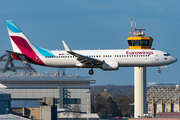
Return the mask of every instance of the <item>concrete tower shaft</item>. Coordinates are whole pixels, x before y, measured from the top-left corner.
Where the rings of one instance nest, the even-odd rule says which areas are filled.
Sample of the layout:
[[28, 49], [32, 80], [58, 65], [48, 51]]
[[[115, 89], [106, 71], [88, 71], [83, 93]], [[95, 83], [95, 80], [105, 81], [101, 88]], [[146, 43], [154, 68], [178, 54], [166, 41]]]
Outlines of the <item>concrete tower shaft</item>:
[[146, 111], [146, 105], [147, 107], [146, 102], [146, 67], [134, 67], [134, 101], [135, 99], [134, 104], [134, 113], [135, 111], [134, 116], [135, 118], [142, 117], [145, 112], [146, 114], [147, 109]]

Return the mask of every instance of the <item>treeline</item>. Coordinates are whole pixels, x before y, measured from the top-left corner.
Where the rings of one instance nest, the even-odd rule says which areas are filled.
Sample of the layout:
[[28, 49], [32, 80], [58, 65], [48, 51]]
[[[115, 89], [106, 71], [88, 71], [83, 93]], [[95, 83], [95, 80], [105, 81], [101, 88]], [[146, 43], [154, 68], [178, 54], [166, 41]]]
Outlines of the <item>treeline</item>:
[[91, 112], [93, 113], [97, 113], [101, 119], [102, 118], [116, 117], [118, 116], [122, 117], [121, 110], [119, 109], [118, 108], [115, 101], [110, 97], [107, 99], [106, 99], [99, 94], [98, 94], [96, 98], [96, 101], [92, 101], [91, 104]]
[[122, 117], [127, 117], [132, 115], [133, 117], [133, 109], [131, 105], [129, 104], [133, 103], [134, 93], [134, 87], [132, 86], [92, 86], [91, 91], [92, 89], [91, 106], [91, 111], [92, 113], [96, 113], [98, 114], [100, 118], [113, 118], [118, 116]]
[[104, 91], [105, 90], [113, 96], [113, 98], [118, 97], [125, 97], [132, 98], [134, 95], [134, 86], [132, 85], [125, 85], [121, 86], [115, 85], [105, 85], [101, 86], [99, 85], [97, 86], [91, 86], [91, 93], [96, 95]]

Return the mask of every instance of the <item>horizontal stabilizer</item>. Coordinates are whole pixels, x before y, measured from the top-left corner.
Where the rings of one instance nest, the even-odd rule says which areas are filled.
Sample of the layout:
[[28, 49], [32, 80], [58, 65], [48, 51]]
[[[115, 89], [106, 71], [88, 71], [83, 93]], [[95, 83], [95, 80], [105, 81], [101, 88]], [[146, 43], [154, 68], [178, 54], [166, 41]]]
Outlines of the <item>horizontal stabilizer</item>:
[[23, 54], [19, 53], [6, 50], [4, 51], [14, 55], [21, 56], [26, 56]]

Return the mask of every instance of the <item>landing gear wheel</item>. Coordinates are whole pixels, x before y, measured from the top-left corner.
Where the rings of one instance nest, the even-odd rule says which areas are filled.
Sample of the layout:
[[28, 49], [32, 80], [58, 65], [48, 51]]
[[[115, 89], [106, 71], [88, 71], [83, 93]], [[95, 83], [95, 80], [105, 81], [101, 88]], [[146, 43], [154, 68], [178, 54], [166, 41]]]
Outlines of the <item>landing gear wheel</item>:
[[92, 75], [94, 74], [94, 71], [93, 70], [89, 70], [89, 74]]
[[158, 70], [158, 73], [161, 73], [161, 70]]

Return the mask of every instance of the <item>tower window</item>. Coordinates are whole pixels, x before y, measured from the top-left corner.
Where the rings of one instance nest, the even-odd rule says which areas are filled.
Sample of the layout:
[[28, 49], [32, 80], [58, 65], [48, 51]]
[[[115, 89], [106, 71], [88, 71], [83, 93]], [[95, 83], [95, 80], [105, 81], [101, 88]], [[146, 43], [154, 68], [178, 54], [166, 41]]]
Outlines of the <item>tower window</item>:
[[131, 40], [128, 40], [129, 47], [130, 46], [132, 46], [132, 44]]
[[140, 46], [140, 40], [133, 40], [133, 46]]
[[147, 40], [142, 40], [142, 46], [149, 46], [149, 42], [151, 41]]

